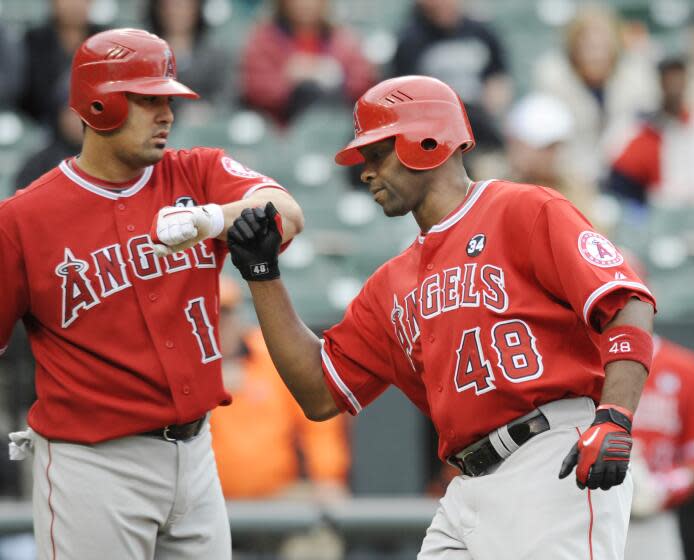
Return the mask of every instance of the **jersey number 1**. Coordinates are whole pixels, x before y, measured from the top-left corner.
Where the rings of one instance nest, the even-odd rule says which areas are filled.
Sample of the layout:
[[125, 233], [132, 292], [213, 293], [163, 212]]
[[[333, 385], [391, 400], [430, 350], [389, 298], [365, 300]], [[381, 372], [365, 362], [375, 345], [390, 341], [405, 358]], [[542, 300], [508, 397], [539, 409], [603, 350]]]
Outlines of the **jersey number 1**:
[[[542, 357], [537, 350], [534, 336], [525, 322], [518, 320], [497, 322], [491, 329], [492, 345], [496, 352], [498, 359], [496, 364], [506, 380], [514, 383], [522, 383], [539, 377], [543, 371]], [[458, 358], [454, 374], [454, 381], [458, 392], [473, 388], [478, 396], [496, 388], [494, 384], [495, 377], [489, 360], [485, 357], [480, 338], [480, 326], [463, 332], [460, 345], [457, 351]]]
[[202, 363], [208, 363], [221, 357], [214, 334], [214, 329], [210, 322], [205, 306], [205, 300], [203, 296], [189, 301], [185, 311], [188, 320], [192, 326], [192, 331], [196, 338], [201, 352], [202, 359]]

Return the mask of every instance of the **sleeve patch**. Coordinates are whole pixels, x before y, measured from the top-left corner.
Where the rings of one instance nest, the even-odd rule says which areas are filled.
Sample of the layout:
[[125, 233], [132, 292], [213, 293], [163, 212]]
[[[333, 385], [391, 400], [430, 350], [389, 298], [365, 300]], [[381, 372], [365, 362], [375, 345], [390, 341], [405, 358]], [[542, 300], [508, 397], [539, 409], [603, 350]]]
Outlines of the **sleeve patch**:
[[232, 175], [244, 178], [256, 178], [263, 177], [263, 175], [250, 169], [239, 162], [228, 156], [221, 157], [221, 163], [226, 172]]
[[613, 244], [606, 238], [598, 233], [591, 231], [584, 231], [579, 235], [578, 242], [578, 248], [582, 257], [591, 264], [603, 268], [607, 268], [621, 265], [624, 261], [623, 257]]

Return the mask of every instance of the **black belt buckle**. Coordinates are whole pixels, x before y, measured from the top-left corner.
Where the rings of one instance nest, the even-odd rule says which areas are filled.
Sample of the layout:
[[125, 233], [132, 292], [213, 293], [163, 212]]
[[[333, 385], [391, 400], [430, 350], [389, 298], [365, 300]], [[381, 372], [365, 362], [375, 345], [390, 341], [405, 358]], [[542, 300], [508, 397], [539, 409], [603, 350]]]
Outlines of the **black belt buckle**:
[[502, 459], [494, 449], [488, 437], [486, 437], [467, 447], [455, 456], [457, 465], [467, 476], [477, 477], [486, 473], [488, 469], [497, 464]]
[[[466, 475], [474, 477], [482, 476], [491, 468], [503, 460], [492, 444], [488, 435], [480, 440], [468, 446], [448, 460]], [[519, 447], [536, 435], [550, 429], [549, 422], [541, 411], [537, 411], [512, 422], [507, 425], [511, 437]]]
[[148, 432], [144, 435], [151, 435], [160, 437], [165, 440], [170, 442], [183, 441], [193, 438], [199, 434], [204, 423], [206, 416], [200, 418], [189, 423], [177, 425], [178, 424], [169, 425], [159, 430], [155, 430], [151, 432]]
[[171, 425], [164, 427], [163, 431], [162, 432], [162, 436], [166, 441], [173, 442], [177, 441], [177, 438], [173, 437], [170, 436], [169, 433], [172, 427]]

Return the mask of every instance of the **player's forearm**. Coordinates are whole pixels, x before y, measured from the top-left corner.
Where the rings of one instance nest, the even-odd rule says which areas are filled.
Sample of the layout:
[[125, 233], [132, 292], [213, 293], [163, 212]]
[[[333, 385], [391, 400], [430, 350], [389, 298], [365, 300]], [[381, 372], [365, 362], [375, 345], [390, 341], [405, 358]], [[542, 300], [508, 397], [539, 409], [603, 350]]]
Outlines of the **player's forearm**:
[[339, 412], [332, 396], [326, 385], [321, 364], [321, 345], [317, 336], [308, 329], [295, 312], [285, 288], [280, 280], [258, 282], [249, 282], [255, 308], [265, 341], [273, 361], [285, 384], [301, 407], [307, 417], [313, 420], [325, 420], [332, 417]]
[[646, 369], [640, 364], [632, 361], [618, 361], [608, 364], [605, 370], [605, 381], [601, 398], [601, 404], [610, 404], [620, 406], [632, 412], [637, 408], [641, 393], [647, 377]]
[[222, 209], [224, 216], [224, 226], [223, 231], [217, 238], [221, 240], [226, 240], [226, 231], [240, 215], [243, 209], [250, 207], [264, 207], [267, 202], [272, 202], [277, 209], [282, 219], [283, 234], [282, 239], [284, 244], [302, 231], [304, 226], [304, 218], [302, 210], [296, 201], [285, 191], [275, 188], [265, 188], [256, 192], [249, 198], [235, 202], [222, 205]]
[[[605, 369], [605, 381], [601, 398], [601, 403], [618, 405], [634, 412], [637, 408], [640, 396], [648, 374], [644, 366], [637, 362], [628, 360], [620, 360], [609, 363]], [[654, 309], [650, 304], [633, 298], [626, 305], [605, 328], [605, 332], [614, 327], [630, 325], [652, 334]]]

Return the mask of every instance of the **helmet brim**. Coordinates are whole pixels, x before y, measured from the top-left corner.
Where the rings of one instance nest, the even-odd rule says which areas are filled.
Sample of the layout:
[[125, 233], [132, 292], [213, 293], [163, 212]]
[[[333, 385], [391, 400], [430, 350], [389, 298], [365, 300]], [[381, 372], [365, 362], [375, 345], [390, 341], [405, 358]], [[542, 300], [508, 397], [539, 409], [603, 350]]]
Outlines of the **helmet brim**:
[[176, 96], [194, 99], [199, 98], [199, 95], [191, 89], [179, 82], [171, 78], [162, 77], [160, 78], [141, 78], [132, 80], [113, 82], [106, 84], [102, 87], [102, 91], [123, 92], [145, 95], [170, 96]]
[[364, 163], [363, 155], [359, 152], [359, 148], [396, 136], [392, 131], [377, 130], [372, 132], [364, 134], [353, 140], [335, 155], [334, 160], [338, 165], [346, 166], [350, 166]]

